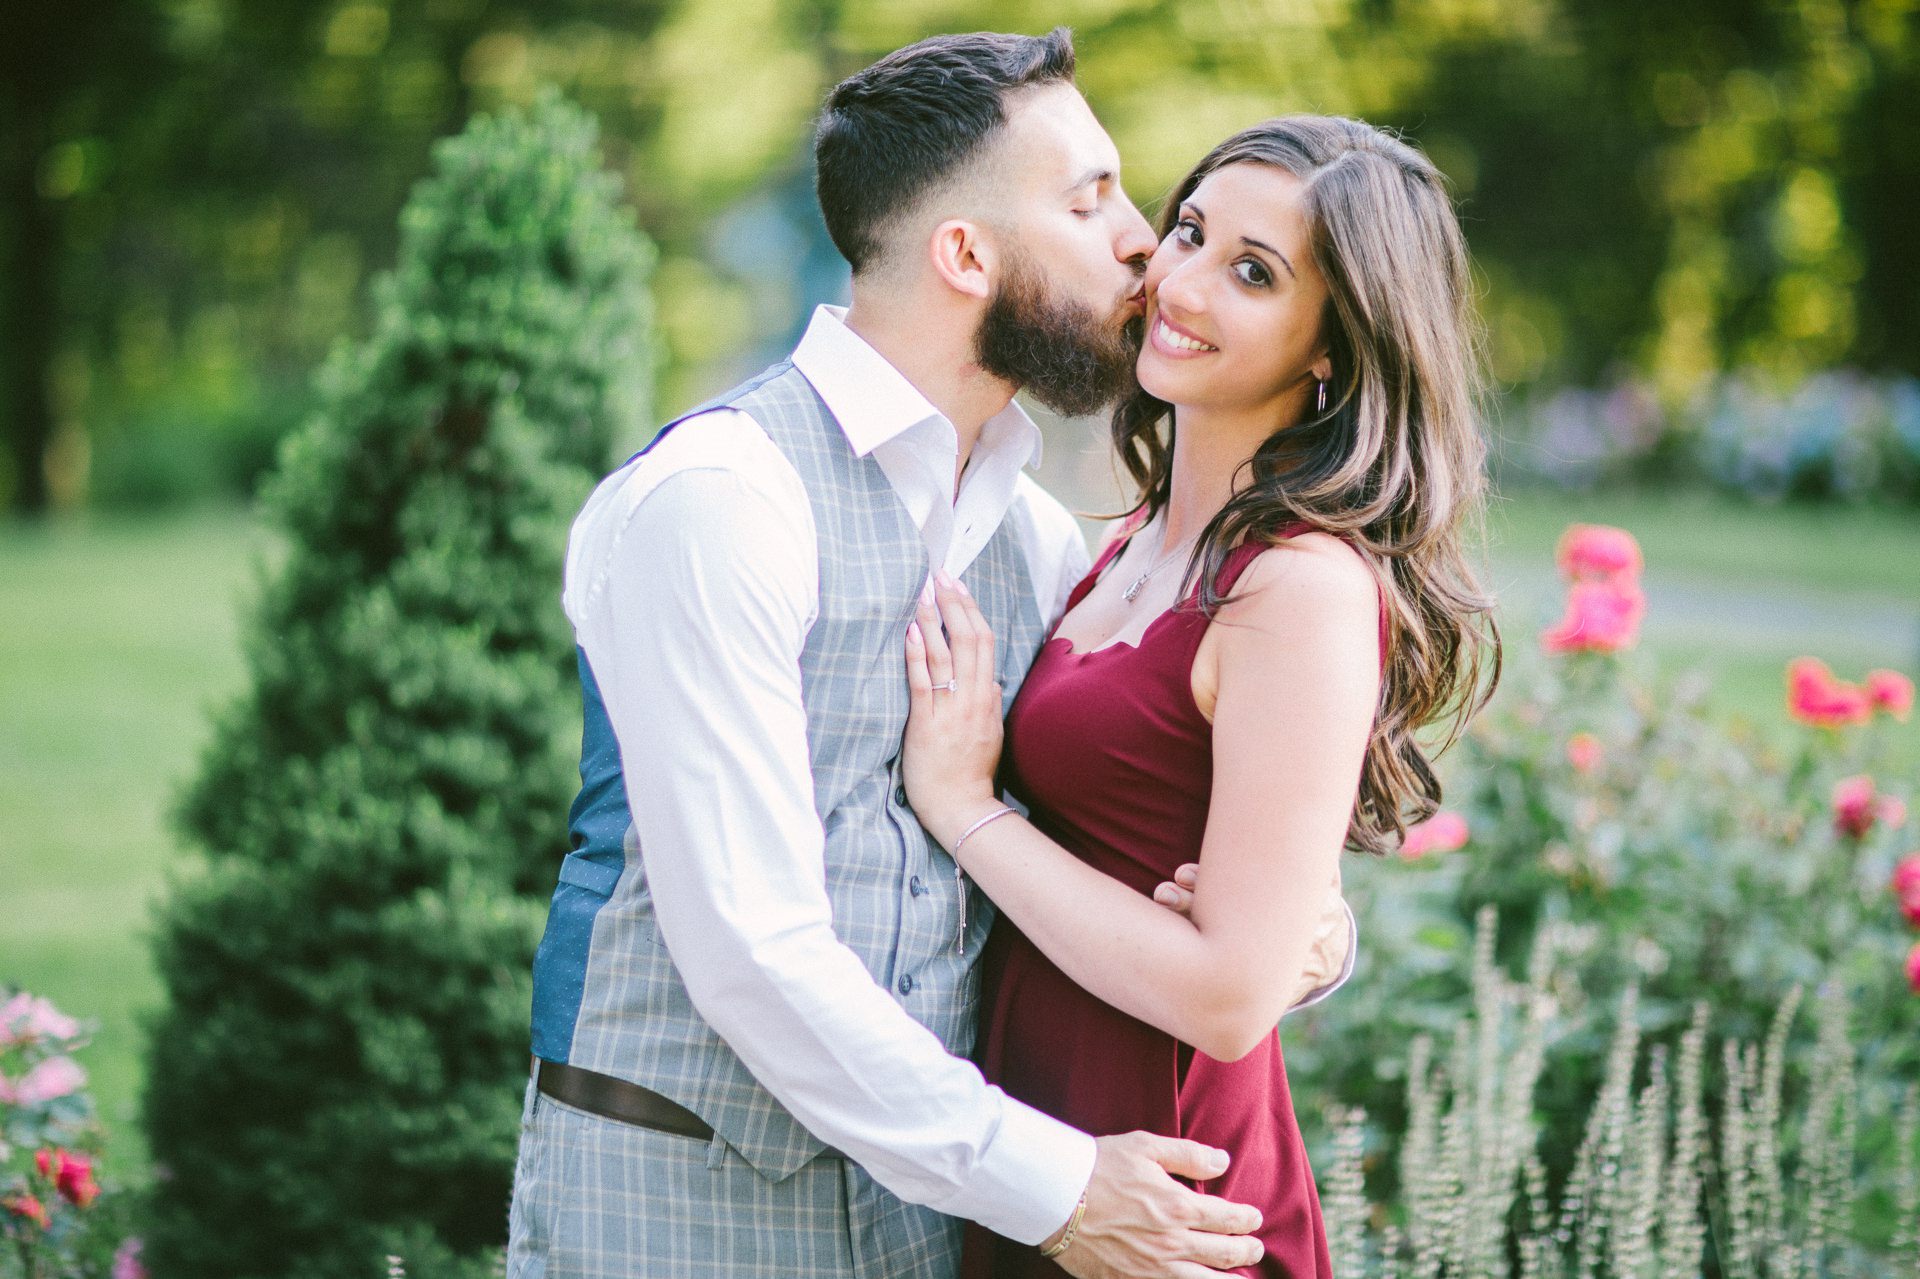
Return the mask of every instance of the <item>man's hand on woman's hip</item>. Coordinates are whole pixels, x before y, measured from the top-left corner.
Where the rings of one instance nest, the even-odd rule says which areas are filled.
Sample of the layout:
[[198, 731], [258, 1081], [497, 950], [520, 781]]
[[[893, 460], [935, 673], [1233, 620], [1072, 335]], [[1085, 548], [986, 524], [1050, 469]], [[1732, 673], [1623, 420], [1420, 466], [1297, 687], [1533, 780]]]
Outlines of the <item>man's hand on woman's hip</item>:
[[[1253, 1207], [1200, 1193], [1177, 1182], [1176, 1175], [1200, 1182], [1220, 1176], [1228, 1165], [1227, 1153], [1196, 1142], [1143, 1132], [1097, 1138], [1097, 1155], [1082, 1218], [1071, 1244], [1054, 1260], [1079, 1279], [1192, 1279], [1256, 1263], [1265, 1252], [1262, 1243], [1250, 1234], [1261, 1226], [1261, 1213]], [[1043, 1246], [1052, 1246], [1066, 1229], [1064, 1225]]]

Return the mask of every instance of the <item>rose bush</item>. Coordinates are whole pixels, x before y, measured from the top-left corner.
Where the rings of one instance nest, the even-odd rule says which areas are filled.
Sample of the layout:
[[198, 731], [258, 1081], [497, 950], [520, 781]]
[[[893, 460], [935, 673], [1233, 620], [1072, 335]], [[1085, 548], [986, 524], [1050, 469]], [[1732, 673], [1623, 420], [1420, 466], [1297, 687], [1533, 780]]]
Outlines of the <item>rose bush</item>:
[[137, 1259], [138, 1241], [125, 1237], [127, 1210], [124, 1194], [105, 1195], [95, 1173], [100, 1161], [100, 1134], [85, 1087], [87, 1076], [73, 1055], [87, 1042], [88, 1030], [42, 997], [0, 989], [0, 1241], [0, 1277], [28, 1279], [145, 1279]]
[[[1788, 989], [1844, 987], [1860, 1043], [1860, 1148], [1869, 1234], [1890, 1229], [1892, 1134], [1899, 1090], [1920, 1076], [1920, 957], [1913, 920], [1920, 917], [1920, 844], [1908, 824], [1909, 782], [1887, 774], [1882, 749], [1910, 707], [1910, 680], [1892, 671], [1853, 685], [1810, 658], [1789, 667], [1779, 722], [1761, 731], [1713, 713], [1700, 676], [1662, 672], [1634, 648], [1631, 626], [1609, 632], [1609, 643], [1561, 642], [1586, 630], [1562, 623], [1535, 645], [1511, 645], [1502, 690], [1442, 764], [1446, 808], [1472, 835], [1457, 852], [1434, 853], [1429, 832], [1409, 832], [1419, 857], [1349, 861], [1345, 883], [1360, 926], [1360, 967], [1348, 988], [1282, 1028], [1295, 1093], [1367, 1110], [1369, 1150], [1390, 1183], [1404, 1132], [1407, 1046], [1420, 1034], [1446, 1039], [1471, 1006], [1464, 970], [1478, 911], [1493, 905], [1501, 918], [1499, 963], [1522, 969], [1535, 938], [1550, 927], [1564, 949], [1552, 994], [1560, 1009], [1538, 1093], [1543, 1165], [1554, 1179], [1566, 1176], [1604, 1070], [1609, 1018], [1623, 991], [1638, 987], [1638, 1028], [1648, 1037], [1677, 1035], [1703, 1000], [1721, 1034], [1757, 1040]], [[1619, 532], [1572, 531], [1558, 556], [1572, 588], [1636, 590], [1640, 561]], [[1303, 1109], [1318, 1160], [1328, 1156], [1330, 1135]]]

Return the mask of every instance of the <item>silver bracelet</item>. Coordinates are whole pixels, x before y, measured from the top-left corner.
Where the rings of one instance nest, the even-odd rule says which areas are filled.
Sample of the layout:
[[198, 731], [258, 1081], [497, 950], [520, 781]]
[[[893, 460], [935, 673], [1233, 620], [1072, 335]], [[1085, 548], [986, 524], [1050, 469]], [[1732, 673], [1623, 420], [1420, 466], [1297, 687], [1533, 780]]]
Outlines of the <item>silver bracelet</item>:
[[968, 838], [987, 824], [1016, 811], [1013, 807], [1003, 805], [1001, 808], [979, 819], [969, 826], [956, 840], [950, 854], [957, 860], [962, 846]]

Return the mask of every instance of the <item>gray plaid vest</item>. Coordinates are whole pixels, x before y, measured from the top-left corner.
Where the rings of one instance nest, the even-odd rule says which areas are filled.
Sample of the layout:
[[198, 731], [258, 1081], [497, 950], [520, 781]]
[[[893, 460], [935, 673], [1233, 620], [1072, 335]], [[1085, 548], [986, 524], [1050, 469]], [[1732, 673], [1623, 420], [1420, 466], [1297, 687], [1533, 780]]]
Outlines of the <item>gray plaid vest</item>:
[[[909, 704], [903, 669], [904, 635], [930, 564], [919, 533], [875, 460], [857, 456], [811, 383], [786, 361], [665, 427], [700, 430], [696, 414], [724, 405], [748, 412], [795, 467], [809, 495], [818, 541], [819, 607], [801, 662], [816, 808], [825, 830], [825, 869], [835, 932], [861, 959], [874, 979], [958, 1056], [972, 1052], [977, 1002], [976, 962], [991, 922], [986, 898], [960, 881], [954, 861], [926, 835], [905, 803], [898, 756]], [[570, 816], [574, 847], [562, 866], [533, 973], [535, 1055], [626, 1079], [662, 1093], [702, 1117], [764, 1177], [783, 1180], [825, 1149], [755, 1078], [695, 1010], [656, 928], [643, 847], [637, 844], [621, 779], [619, 753], [585, 655], [579, 660], [585, 710], [580, 792]], [[1023, 553], [1010, 520], [1002, 526], [962, 577], [996, 632], [999, 674], [1009, 706], [1045, 636]]]

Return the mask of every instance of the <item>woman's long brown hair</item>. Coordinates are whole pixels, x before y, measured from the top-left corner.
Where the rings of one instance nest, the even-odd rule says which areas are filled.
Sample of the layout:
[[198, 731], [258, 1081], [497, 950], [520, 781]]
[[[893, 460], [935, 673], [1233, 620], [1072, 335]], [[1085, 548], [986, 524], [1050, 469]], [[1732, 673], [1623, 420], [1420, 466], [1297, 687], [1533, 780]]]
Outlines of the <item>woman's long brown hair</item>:
[[[1201, 607], [1212, 617], [1224, 601], [1216, 581], [1229, 550], [1249, 539], [1276, 540], [1284, 526], [1301, 521], [1348, 541], [1370, 562], [1387, 600], [1389, 638], [1380, 696], [1348, 834], [1348, 846], [1381, 854], [1398, 848], [1407, 825], [1436, 812], [1443, 790], [1417, 733], [1440, 725], [1436, 755], [1456, 739], [1499, 682], [1501, 643], [1491, 604], [1463, 550], [1464, 531], [1478, 524], [1485, 492], [1485, 446], [1480, 432], [1481, 362], [1467, 253], [1443, 175], [1419, 150], [1362, 121], [1294, 115], [1251, 126], [1216, 146], [1170, 195], [1160, 219], [1163, 242], [1178, 220], [1180, 206], [1208, 174], [1229, 164], [1254, 163], [1285, 169], [1303, 181], [1312, 253], [1330, 291], [1322, 323], [1333, 370], [1325, 409], [1274, 431], [1240, 469], [1234, 494], [1201, 534], [1187, 571], [1201, 574]], [[1119, 455], [1141, 494], [1129, 514], [1151, 519], [1170, 501], [1175, 429], [1169, 405], [1138, 390], [1115, 410], [1111, 430]]]

